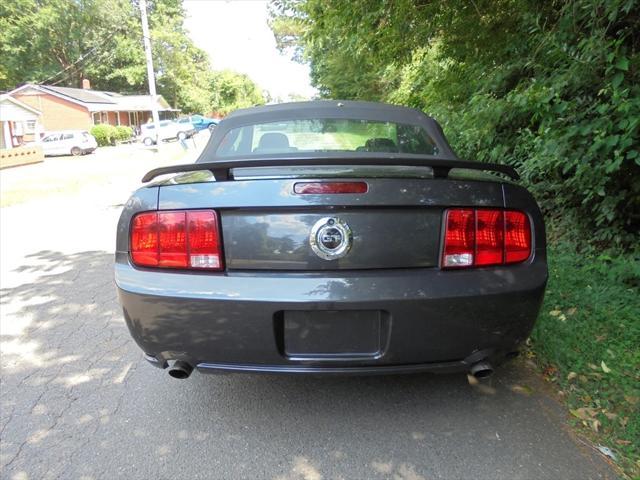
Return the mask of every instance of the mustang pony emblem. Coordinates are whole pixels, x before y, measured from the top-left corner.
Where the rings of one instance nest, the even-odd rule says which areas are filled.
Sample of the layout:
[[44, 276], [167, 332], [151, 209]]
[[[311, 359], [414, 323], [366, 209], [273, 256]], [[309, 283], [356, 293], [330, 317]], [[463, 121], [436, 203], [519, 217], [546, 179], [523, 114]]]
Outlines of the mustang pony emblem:
[[344, 257], [350, 250], [352, 243], [352, 232], [348, 225], [343, 221], [337, 218], [331, 217], [325, 217], [316, 222], [312, 228], [309, 239], [310, 246], [316, 255], [321, 258], [327, 260], [332, 260]]

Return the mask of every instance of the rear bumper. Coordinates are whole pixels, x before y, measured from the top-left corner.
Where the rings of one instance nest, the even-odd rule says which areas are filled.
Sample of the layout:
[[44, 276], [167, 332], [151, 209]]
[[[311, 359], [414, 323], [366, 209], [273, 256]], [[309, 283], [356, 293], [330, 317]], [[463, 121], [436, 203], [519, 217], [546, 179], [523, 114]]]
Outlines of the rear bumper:
[[[135, 341], [156, 366], [166, 367], [168, 360], [184, 360], [204, 372], [334, 373], [344, 374], [401, 373], [424, 371], [447, 372], [466, 370], [471, 363], [487, 358], [497, 363], [527, 338], [533, 326], [543, 298], [547, 277], [546, 263], [541, 261], [515, 266], [467, 271], [441, 271], [437, 269], [416, 269], [338, 272], [333, 275], [251, 272], [231, 272], [216, 275], [140, 270], [130, 266], [124, 254], [120, 254], [115, 271], [119, 296], [127, 324]], [[390, 326], [386, 346], [380, 355], [373, 358], [296, 359], [287, 357], [282, 344], [281, 312], [289, 310], [380, 310], [387, 312]]]

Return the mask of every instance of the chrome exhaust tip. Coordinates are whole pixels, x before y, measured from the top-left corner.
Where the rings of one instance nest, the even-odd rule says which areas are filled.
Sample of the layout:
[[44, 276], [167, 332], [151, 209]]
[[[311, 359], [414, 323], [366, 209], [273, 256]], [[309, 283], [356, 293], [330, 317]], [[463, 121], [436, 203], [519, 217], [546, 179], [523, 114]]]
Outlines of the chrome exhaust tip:
[[185, 362], [178, 360], [169, 368], [168, 372], [171, 377], [178, 379], [187, 379], [191, 374], [194, 368], [189, 364]]
[[487, 361], [479, 361], [471, 366], [470, 370], [470, 374], [475, 378], [479, 380], [488, 378], [492, 376], [494, 370], [491, 364]]

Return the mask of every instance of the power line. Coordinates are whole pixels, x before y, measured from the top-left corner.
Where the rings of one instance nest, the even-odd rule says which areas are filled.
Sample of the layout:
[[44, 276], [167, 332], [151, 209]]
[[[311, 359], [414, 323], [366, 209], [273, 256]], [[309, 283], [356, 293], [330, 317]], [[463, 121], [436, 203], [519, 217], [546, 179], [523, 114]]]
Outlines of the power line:
[[[99, 47], [103, 46], [109, 42], [117, 34], [122, 32], [119, 30], [115, 30], [108, 36], [106, 40], [95, 46], [92, 49], [85, 53], [81, 54], [79, 58], [74, 62], [63, 69], [59, 71], [53, 75], [42, 81], [38, 82], [40, 84], [44, 84], [49, 82], [60, 75], [61, 75], [80, 64], [84, 61], [90, 58], [97, 52]], [[56, 85], [68, 79], [74, 72], [70, 72], [70, 73], [61, 79], [52, 84]]]

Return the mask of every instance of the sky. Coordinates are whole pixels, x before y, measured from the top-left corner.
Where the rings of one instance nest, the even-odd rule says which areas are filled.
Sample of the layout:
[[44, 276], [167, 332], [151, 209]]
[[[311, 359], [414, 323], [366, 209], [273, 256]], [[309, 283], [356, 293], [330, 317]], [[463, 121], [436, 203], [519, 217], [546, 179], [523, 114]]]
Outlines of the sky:
[[317, 92], [310, 84], [308, 66], [294, 62], [288, 56], [280, 54], [276, 47], [275, 39], [268, 25], [267, 0], [184, 0], [184, 5], [187, 15], [185, 25], [194, 43], [209, 54], [212, 66], [215, 70], [229, 69], [248, 74], [260, 87], [268, 91], [274, 97], [279, 97], [286, 101], [291, 94], [311, 97]]

